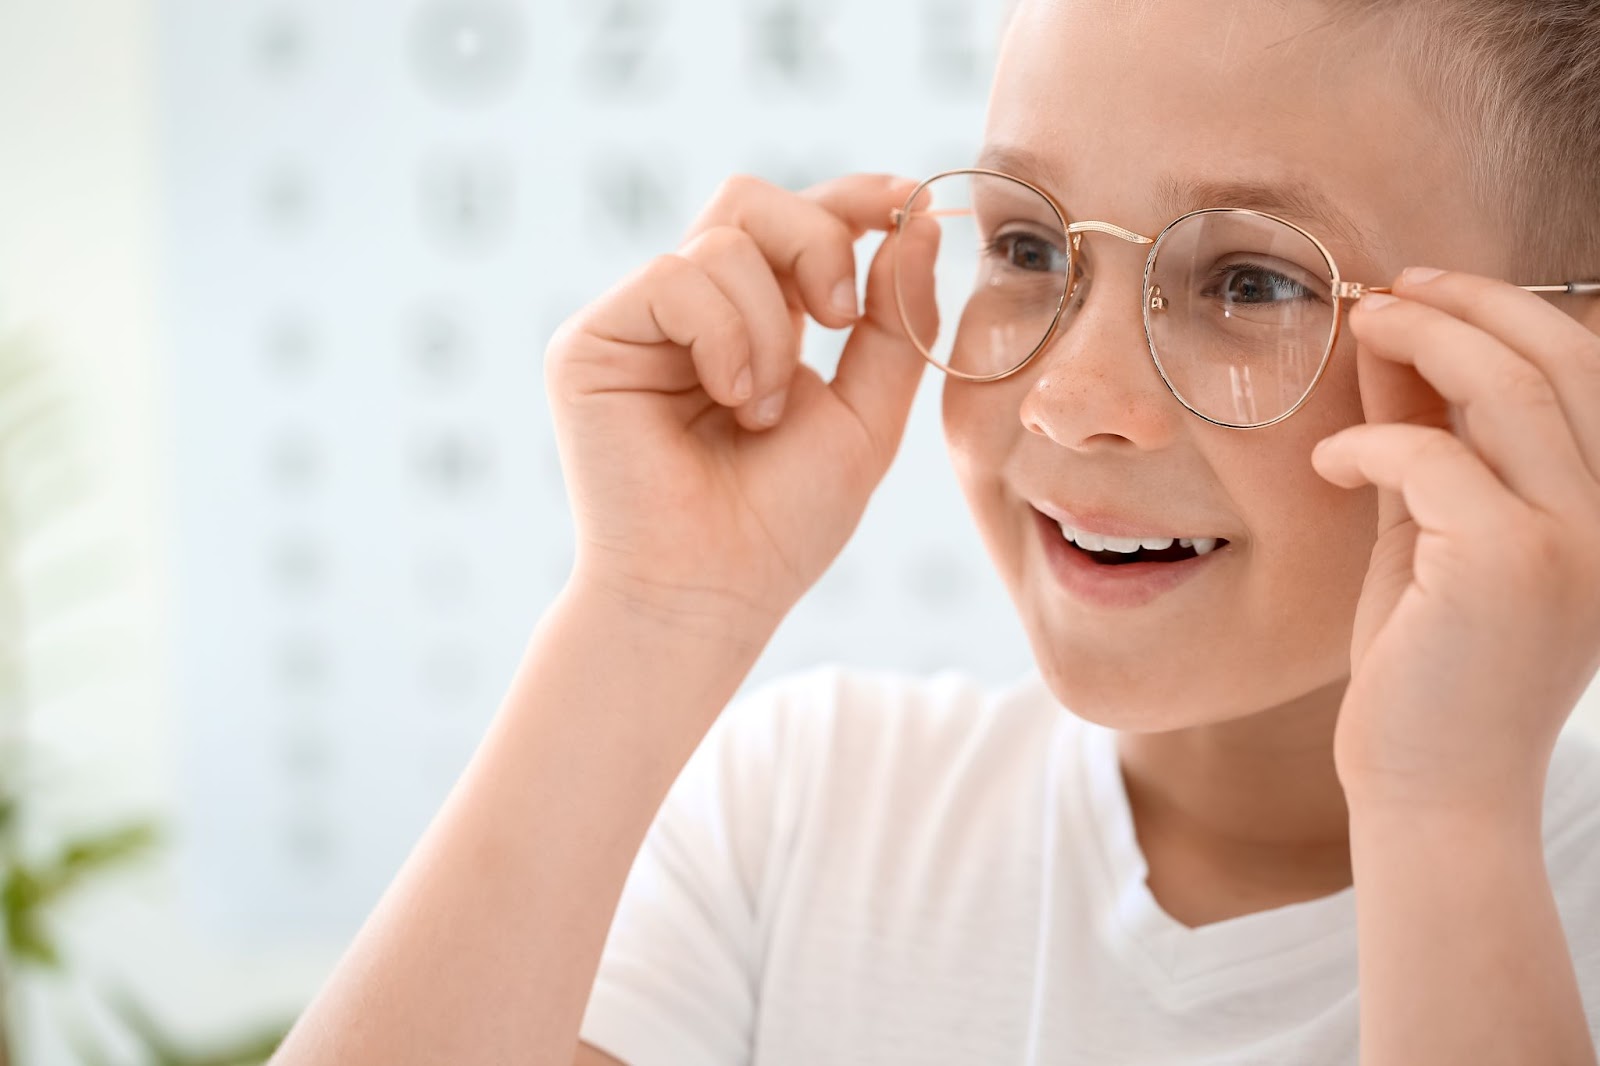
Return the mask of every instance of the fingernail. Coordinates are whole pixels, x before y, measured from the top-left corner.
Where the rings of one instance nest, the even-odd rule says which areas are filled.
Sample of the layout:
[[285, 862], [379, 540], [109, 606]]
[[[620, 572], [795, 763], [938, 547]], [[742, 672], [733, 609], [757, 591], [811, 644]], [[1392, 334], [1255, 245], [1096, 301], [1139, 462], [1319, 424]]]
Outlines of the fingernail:
[[1360, 301], [1360, 306], [1369, 313], [1378, 311], [1397, 302], [1397, 298], [1391, 295], [1382, 293], [1366, 293]]
[[839, 282], [833, 291], [831, 298], [832, 307], [838, 314], [852, 319], [857, 316], [858, 310], [856, 288], [854, 279], [846, 279]]
[[751, 368], [747, 366], [739, 374], [733, 386], [733, 397], [736, 403], [741, 403], [749, 399], [753, 392], [753, 374]]
[[1408, 267], [1402, 273], [1402, 278], [1408, 284], [1422, 284], [1433, 280], [1443, 275], [1445, 271], [1429, 267]]
[[786, 389], [766, 397], [757, 407], [755, 411], [755, 419], [763, 425], [770, 426], [776, 424], [783, 410], [786, 399]]

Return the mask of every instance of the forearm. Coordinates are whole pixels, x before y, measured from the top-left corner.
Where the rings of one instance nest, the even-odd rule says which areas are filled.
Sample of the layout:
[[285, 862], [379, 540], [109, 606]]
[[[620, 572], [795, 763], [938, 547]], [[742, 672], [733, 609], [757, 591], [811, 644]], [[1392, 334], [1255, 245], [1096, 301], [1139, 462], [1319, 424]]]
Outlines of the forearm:
[[1358, 913], [1361, 1066], [1456, 1066], [1460, 1063], [1559, 1066], [1596, 1063], [1571, 959], [1544, 864], [1536, 796], [1522, 812], [1490, 819], [1351, 807], [1351, 843]]
[[469, 766], [335, 972], [274, 1059], [275, 1066], [397, 1066], [448, 1063], [571, 1064], [583, 1012], [626, 875], [665, 793], [713, 720], [743, 679], [771, 631], [729, 641], [711, 625], [645, 614], [617, 601], [568, 592], [536, 629], [510, 692]]

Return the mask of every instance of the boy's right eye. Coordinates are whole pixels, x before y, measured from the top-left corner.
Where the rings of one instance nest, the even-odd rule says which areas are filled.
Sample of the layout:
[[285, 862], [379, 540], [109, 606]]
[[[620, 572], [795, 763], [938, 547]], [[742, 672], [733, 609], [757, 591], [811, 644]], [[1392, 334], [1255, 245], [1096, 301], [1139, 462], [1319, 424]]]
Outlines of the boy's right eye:
[[1055, 242], [1041, 236], [1023, 231], [1014, 231], [997, 235], [984, 245], [984, 258], [998, 259], [1011, 268], [1028, 272], [1066, 273], [1069, 259], [1064, 250]]

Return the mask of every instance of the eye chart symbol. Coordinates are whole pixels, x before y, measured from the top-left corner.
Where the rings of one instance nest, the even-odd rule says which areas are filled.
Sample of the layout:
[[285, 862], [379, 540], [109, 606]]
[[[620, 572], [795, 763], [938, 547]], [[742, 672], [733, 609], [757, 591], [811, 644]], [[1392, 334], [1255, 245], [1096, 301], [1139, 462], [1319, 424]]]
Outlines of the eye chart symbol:
[[463, 153], [435, 154], [424, 163], [419, 179], [420, 210], [424, 227], [442, 250], [458, 254], [480, 254], [496, 248], [508, 237], [515, 211], [515, 179], [511, 164], [500, 152], [476, 151]]
[[613, 158], [599, 161], [591, 168], [588, 182], [591, 212], [619, 232], [642, 243], [670, 233], [681, 217], [675, 183], [667, 174], [662, 162], [640, 159]]
[[825, 83], [837, 66], [827, 40], [828, 11], [818, 10], [818, 4], [792, 0], [764, 0], [749, 17], [751, 59], [763, 80], [774, 81], [785, 87], [813, 89]]
[[655, 46], [661, 31], [662, 11], [658, 5], [647, 0], [604, 0], [590, 9], [596, 12], [597, 22], [589, 47], [585, 50], [580, 68], [585, 83], [593, 95], [614, 98], [628, 96], [637, 97], [659, 92], [665, 87], [664, 57]]
[[412, 63], [421, 82], [437, 97], [450, 103], [479, 104], [501, 97], [512, 87], [523, 64], [525, 47], [522, 17], [515, 5], [488, 0], [437, 0], [420, 9], [412, 29]]

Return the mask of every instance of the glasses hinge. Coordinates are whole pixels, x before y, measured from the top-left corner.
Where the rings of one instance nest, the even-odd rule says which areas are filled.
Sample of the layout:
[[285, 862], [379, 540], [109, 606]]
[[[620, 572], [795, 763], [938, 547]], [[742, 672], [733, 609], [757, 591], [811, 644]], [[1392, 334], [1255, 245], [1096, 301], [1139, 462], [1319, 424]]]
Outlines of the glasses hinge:
[[1348, 299], [1353, 300], [1360, 299], [1366, 291], [1366, 287], [1360, 282], [1342, 281], [1335, 284], [1333, 291], [1334, 299]]
[[1152, 286], [1150, 291], [1149, 302], [1149, 307], [1152, 312], [1163, 312], [1168, 308], [1169, 304], [1161, 290], [1160, 286]]

